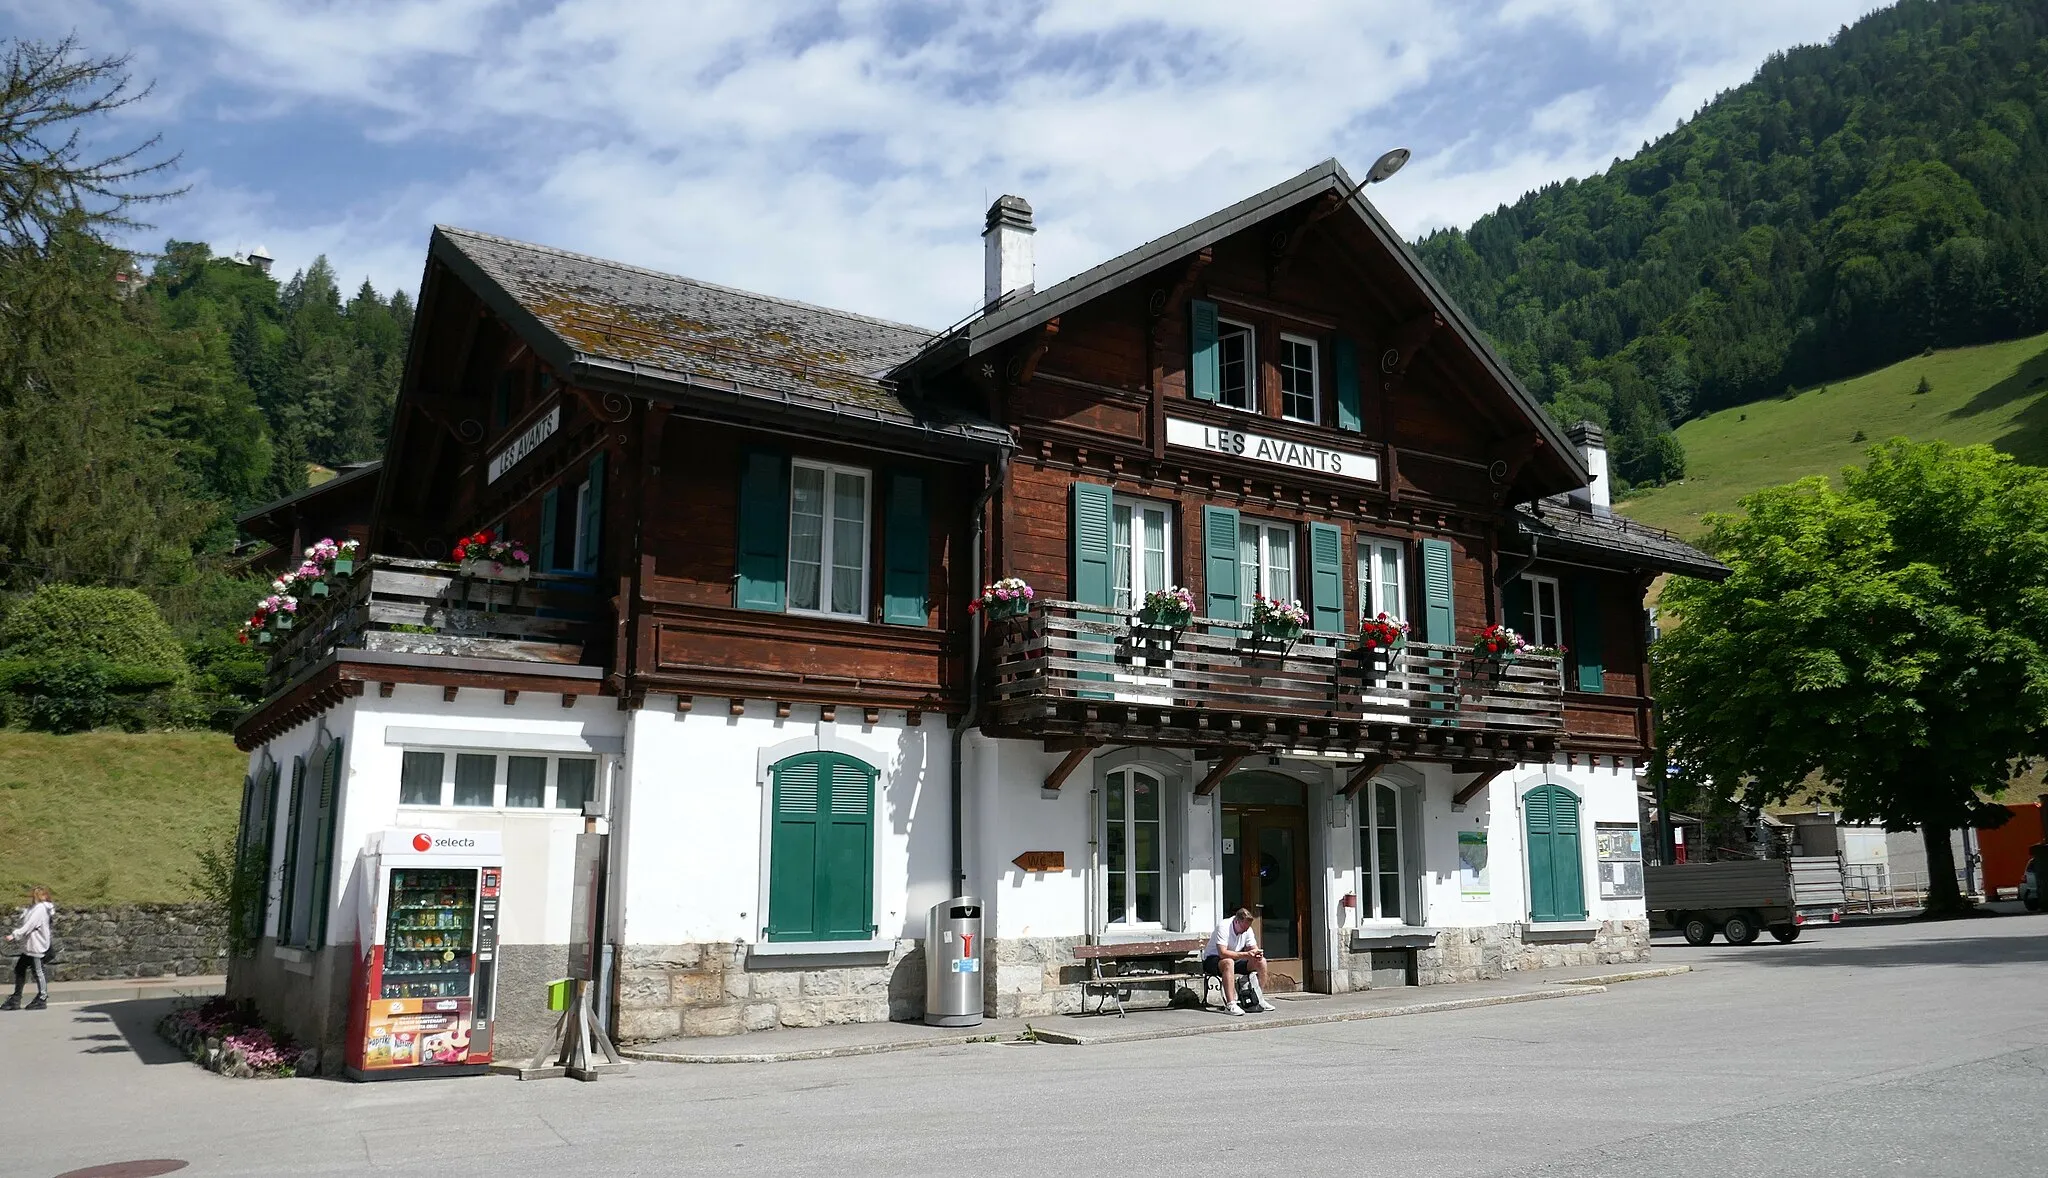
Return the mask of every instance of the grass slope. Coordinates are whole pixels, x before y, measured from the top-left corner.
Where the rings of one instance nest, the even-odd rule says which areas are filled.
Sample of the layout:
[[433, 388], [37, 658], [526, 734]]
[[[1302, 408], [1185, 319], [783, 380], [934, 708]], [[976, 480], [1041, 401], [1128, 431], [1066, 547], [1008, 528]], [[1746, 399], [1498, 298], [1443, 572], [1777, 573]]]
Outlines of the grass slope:
[[209, 838], [232, 841], [247, 761], [225, 734], [207, 732], [135, 733], [101, 732], [62, 736], [0, 731], [0, 910], [9, 910], [32, 883], [51, 887], [60, 905], [181, 901], [196, 898], [188, 882], [196, 867], [198, 848]]
[[[1860, 464], [1868, 446], [1899, 435], [1917, 441], [1943, 440], [1959, 444], [1988, 443], [2028, 464], [2048, 464], [2048, 336], [2042, 335], [1913, 358], [1849, 380], [1800, 392], [1795, 396], [1736, 407], [1685, 423], [1676, 433], [1686, 449], [1689, 475], [1683, 482], [1633, 494], [1620, 505], [1626, 515], [1690, 538], [1702, 533], [1704, 513], [1734, 511], [1738, 499], [1752, 490], [1815, 474], [1835, 475], [1844, 466]], [[1913, 393], [1923, 376], [1931, 387], [1926, 394]], [[1860, 429], [1866, 440], [1852, 440]]]

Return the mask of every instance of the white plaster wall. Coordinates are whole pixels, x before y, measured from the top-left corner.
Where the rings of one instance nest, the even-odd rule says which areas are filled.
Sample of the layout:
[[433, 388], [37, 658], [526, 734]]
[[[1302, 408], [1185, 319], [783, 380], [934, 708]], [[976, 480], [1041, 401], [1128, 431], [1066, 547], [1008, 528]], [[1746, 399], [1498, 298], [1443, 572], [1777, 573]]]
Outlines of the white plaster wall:
[[[1527, 792], [1547, 782], [1565, 786], [1581, 798], [1581, 877], [1586, 889], [1588, 921], [1643, 920], [1647, 918], [1643, 898], [1603, 900], [1599, 892], [1596, 823], [1639, 824], [1640, 817], [1634, 771], [1614, 767], [1610, 759], [1599, 767], [1567, 766], [1560, 761], [1550, 764], [1525, 764], [1495, 780], [1487, 790], [1493, 919], [1502, 922], [1527, 922], [1529, 897], [1522, 802]], [[1450, 899], [1458, 899], [1455, 875], [1449, 881]], [[1456, 850], [1454, 843], [1449, 850], [1451, 866], [1455, 869]]]
[[878, 725], [864, 725], [858, 709], [838, 709], [839, 720], [824, 722], [816, 706], [798, 706], [781, 719], [767, 701], [748, 701], [743, 716], [731, 716], [727, 699], [697, 698], [689, 712], [676, 712], [673, 697], [649, 697], [646, 706], [627, 714], [622, 877], [623, 939], [629, 944], [655, 945], [715, 942], [755, 943], [764, 922], [763, 832], [768, 793], [765, 764], [819, 743], [860, 756], [879, 769], [876, 817], [875, 912], [878, 938], [923, 937], [929, 908], [952, 895], [950, 835], [950, 730], [938, 716], [912, 727], [903, 712], [883, 712]]

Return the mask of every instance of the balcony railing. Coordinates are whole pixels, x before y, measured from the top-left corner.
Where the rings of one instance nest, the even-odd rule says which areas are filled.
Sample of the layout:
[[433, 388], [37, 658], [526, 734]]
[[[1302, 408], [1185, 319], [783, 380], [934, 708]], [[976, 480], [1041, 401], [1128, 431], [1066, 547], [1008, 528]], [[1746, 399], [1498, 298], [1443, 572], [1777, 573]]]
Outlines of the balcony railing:
[[1356, 636], [1309, 631], [1291, 643], [1255, 640], [1247, 624], [1200, 617], [1174, 633], [1138, 625], [1131, 614], [1073, 602], [1049, 601], [1022, 617], [990, 623], [991, 700], [997, 724], [1051, 734], [1091, 728], [1190, 743], [1418, 743], [1503, 748], [1543, 747], [1563, 729], [1561, 659], [1526, 654], [1505, 662], [1475, 656], [1466, 648], [1413, 642], [1391, 656], [1360, 650]]
[[571, 665], [581, 662], [586, 634], [597, 601], [589, 578], [538, 575], [519, 583], [463, 575], [452, 565], [377, 555], [359, 562], [354, 576], [334, 583], [331, 597], [303, 598], [292, 629], [273, 633], [266, 695], [275, 693], [340, 648]]

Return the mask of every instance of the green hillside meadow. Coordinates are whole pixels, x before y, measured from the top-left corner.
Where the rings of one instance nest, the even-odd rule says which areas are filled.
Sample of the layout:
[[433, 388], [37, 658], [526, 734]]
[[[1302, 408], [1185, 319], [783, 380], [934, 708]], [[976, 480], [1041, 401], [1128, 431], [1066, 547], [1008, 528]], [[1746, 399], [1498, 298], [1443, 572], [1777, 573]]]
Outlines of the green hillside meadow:
[[[1845, 466], [1859, 464], [1868, 445], [1899, 435], [1916, 441], [1943, 440], [1959, 444], [1988, 443], [2024, 462], [2048, 466], [2048, 333], [2004, 342], [1935, 352], [1829, 385], [1802, 390], [1795, 396], [1737, 406], [1685, 423], [1676, 432], [1688, 455], [1687, 477], [1681, 482], [1632, 494], [1620, 509], [1638, 520], [1692, 538], [1702, 533], [1704, 513], [1734, 511], [1738, 498], [1753, 490], [1815, 474], [1835, 475]], [[1925, 394], [1914, 392], [1923, 377], [1930, 387]]]
[[232, 841], [247, 760], [223, 733], [199, 732], [48, 734], [0, 731], [0, 911], [9, 910], [32, 883], [50, 886], [60, 905], [183, 901], [197, 898], [189, 882], [204, 840]]

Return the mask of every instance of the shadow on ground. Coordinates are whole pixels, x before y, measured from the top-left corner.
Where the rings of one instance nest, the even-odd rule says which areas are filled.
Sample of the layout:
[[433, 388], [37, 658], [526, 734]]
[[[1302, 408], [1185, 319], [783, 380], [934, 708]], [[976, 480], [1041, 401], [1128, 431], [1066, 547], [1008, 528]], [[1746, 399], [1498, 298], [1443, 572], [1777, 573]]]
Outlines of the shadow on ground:
[[[1765, 966], [1880, 968], [1890, 966], [1936, 965], [1986, 966], [2048, 962], [2048, 937], [1992, 936], [1960, 936], [1872, 945], [1831, 945], [1824, 934], [1789, 945], [1715, 946], [1717, 957], [1727, 957], [1731, 948], [1743, 954], [1742, 960]], [[1683, 959], [1687, 945], [1659, 946], [1659, 953]]]
[[155, 1025], [175, 1004], [172, 999], [144, 999], [55, 1008], [52, 1013], [70, 1016], [72, 1039], [85, 1054], [131, 1054], [145, 1064], [187, 1063], [183, 1053], [156, 1034]]
[[1952, 419], [1971, 416], [2001, 408], [2023, 397], [2036, 398], [2015, 417], [2012, 428], [1993, 442], [1994, 447], [2026, 463], [2038, 465], [2048, 461], [2048, 396], [2041, 395], [2048, 390], [2048, 348], [2020, 364], [2011, 376], [1979, 392], [1966, 404], [1947, 415]]

